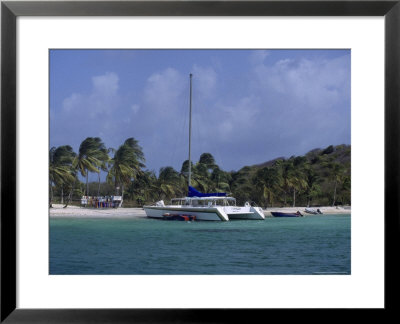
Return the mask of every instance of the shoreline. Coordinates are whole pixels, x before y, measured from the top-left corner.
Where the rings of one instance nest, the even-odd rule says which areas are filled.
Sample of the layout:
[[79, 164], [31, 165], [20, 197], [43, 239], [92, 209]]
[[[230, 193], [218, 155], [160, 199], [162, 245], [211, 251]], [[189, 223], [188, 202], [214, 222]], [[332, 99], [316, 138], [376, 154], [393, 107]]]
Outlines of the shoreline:
[[59, 204], [53, 204], [53, 208], [49, 208], [49, 212], [50, 218], [126, 218], [145, 218], [147, 217], [143, 208], [89, 208], [74, 206], [68, 206], [67, 208], [63, 208], [63, 205]]
[[[65, 208], [60, 204], [53, 204], [53, 207], [49, 209], [50, 218], [125, 218], [123, 219], [132, 218], [147, 218], [147, 217], [143, 208], [113, 208], [87, 208], [75, 206], [69, 206]], [[300, 211], [305, 216], [319, 216], [337, 214], [351, 214], [351, 209], [345, 209], [342, 207], [315, 207], [315, 209], [319, 208], [324, 215], [318, 215], [308, 214], [304, 211], [306, 207], [302, 206], [298, 207], [275, 207], [263, 209], [265, 217], [273, 217], [270, 211], [283, 212], [295, 212]]]
[[[264, 209], [263, 210], [266, 217], [272, 217], [271, 212], [275, 212], [294, 213], [298, 211], [305, 216], [321, 216], [321, 214], [309, 214], [305, 212], [305, 206], [302, 206], [298, 207], [275, 207]], [[324, 215], [341, 214], [351, 214], [351, 206], [350, 209], [346, 209], [342, 207], [341, 207], [322, 206], [324, 207], [310, 207], [308, 208], [318, 209], [323, 213], [322, 216]]]

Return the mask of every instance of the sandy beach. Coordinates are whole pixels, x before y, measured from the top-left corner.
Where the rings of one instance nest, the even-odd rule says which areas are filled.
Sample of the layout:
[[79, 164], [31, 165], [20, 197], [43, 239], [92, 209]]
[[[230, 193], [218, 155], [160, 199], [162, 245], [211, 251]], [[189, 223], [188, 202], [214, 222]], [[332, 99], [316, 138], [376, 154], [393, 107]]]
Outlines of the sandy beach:
[[[294, 213], [298, 211], [304, 215], [305, 216], [313, 216], [315, 215], [305, 213], [305, 209], [306, 207], [302, 206], [304, 207], [292, 207], [272, 208], [264, 209], [264, 213], [266, 217], [272, 216], [270, 212], [272, 211], [275, 212], [281, 212]], [[309, 207], [314, 209], [318, 209], [324, 214], [351, 214], [351, 210], [350, 207], [345, 208], [341, 207], [332, 207], [327, 206], [323, 207]]]
[[50, 217], [58, 218], [131, 218], [146, 217], [145, 211], [141, 208], [86, 208], [75, 206], [68, 206], [67, 208], [63, 208], [63, 205], [59, 204], [53, 204], [53, 207], [49, 209], [50, 211]]
[[[69, 206], [65, 208], [60, 204], [53, 204], [53, 206], [50, 210], [50, 217], [55, 218], [141, 218], [146, 217], [145, 211], [141, 208], [120, 208], [116, 209], [108, 208], [86, 208], [75, 206]], [[286, 207], [284, 208], [272, 208], [264, 209], [264, 213], [266, 217], [272, 217], [270, 211], [287, 212], [293, 212], [300, 211], [303, 215], [310, 216], [314, 215], [304, 213], [305, 207]], [[350, 214], [352, 210], [339, 207], [319, 207], [323, 214]]]

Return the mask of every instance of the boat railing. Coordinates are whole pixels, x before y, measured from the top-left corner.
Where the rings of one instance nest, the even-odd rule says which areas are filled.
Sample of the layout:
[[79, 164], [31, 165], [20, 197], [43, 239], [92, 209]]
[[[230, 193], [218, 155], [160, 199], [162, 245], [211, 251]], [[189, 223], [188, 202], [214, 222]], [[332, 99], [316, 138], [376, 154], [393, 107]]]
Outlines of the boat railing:
[[236, 206], [236, 199], [232, 197], [186, 197], [184, 198], [175, 198], [171, 199], [171, 205], [177, 205], [197, 207], [201, 207], [224, 206]]

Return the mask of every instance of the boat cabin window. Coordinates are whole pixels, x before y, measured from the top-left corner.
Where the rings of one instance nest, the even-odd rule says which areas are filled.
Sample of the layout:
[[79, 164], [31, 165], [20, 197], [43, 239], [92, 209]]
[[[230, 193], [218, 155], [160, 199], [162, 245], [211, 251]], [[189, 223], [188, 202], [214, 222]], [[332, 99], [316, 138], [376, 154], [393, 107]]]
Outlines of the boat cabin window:
[[171, 205], [183, 205], [185, 204], [185, 200], [183, 199], [172, 199], [171, 201]]
[[192, 198], [172, 199], [170, 204], [175, 205], [201, 207], [223, 206], [236, 206], [236, 200], [233, 198], [228, 197], [230, 198], [215, 198], [211, 199], [197, 198]]
[[234, 206], [235, 204], [235, 200], [233, 199], [222, 199], [220, 200], [216, 203], [224, 206]]

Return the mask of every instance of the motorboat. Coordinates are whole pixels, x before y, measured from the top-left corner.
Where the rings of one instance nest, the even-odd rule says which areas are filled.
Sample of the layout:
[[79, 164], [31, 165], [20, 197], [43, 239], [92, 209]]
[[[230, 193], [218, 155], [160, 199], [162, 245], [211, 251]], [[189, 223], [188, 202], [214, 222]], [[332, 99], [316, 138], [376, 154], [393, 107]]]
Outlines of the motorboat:
[[309, 208], [305, 208], [305, 213], [317, 215], [315, 214], [323, 214], [320, 210], [320, 209]]
[[271, 212], [272, 216], [277, 217], [303, 217], [303, 215], [298, 211], [294, 213], [280, 212]]

